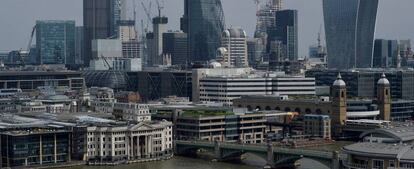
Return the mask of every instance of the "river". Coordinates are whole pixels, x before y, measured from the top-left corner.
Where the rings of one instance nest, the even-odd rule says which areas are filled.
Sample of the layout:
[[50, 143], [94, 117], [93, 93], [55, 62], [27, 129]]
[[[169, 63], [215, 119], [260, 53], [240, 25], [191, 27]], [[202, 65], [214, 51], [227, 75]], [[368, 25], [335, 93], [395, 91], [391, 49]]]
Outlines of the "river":
[[[208, 160], [199, 159], [183, 157], [175, 157], [169, 160], [163, 161], [159, 161], [143, 163], [139, 163], [127, 165], [109, 166], [83, 166], [71, 167], [67, 169], [262, 169], [265, 163], [265, 161], [260, 158], [253, 155], [246, 155], [248, 156], [246, 160], [243, 160], [242, 164], [238, 164], [218, 162], [212, 162]], [[323, 165], [311, 160], [305, 159], [300, 161], [301, 165], [298, 169], [326, 169], [328, 168], [323, 166]]]

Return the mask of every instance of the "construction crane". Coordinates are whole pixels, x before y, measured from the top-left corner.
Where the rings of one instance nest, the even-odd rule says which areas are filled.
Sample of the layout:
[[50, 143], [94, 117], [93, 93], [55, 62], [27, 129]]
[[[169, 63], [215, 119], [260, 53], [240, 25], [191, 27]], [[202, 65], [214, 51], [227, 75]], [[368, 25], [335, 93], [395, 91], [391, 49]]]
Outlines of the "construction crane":
[[151, 10], [152, 6], [152, 2], [149, 3], [149, 7], [148, 9], [142, 1], [141, 4], [143, 8], [147, 18], [147, 23], [145, 28], [147, 32], [148, 31], [149, 25], [152, 21]]
[[157, 5], [158, 9], [158, 16], [161, 17], [161, 12], [163, 8], [164, 10], [164, 6], [160, 4], [159, 0], [156, 0]]
[[[27, 46], [26, 51], [27, 56], [30, 56], [31, 50], [30, 51], [31, 47], [31, 46], [33, 39], [36, 29], [36, 24], [32, 29], [30, 36], [30, 38]], [[23, 49], [19, 49], [21, 50], [17, 52], [18, 57], [20, 61], [20, 65], [25, 66], [26, 62], [25, 64], [25, 57], [23, 55]]]

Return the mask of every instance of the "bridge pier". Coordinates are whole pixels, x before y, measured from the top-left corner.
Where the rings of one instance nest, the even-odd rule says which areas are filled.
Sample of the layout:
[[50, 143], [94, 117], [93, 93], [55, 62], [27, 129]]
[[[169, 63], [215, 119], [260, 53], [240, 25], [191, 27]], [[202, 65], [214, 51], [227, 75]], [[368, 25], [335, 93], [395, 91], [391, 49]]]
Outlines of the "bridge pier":
[[215, 141], [214, 144], [214, 158], [216, 158], [212, 160], [214, 161], [218, 161], [222, 160], [222, 151], [220, 147], [220, 143], [217, 141]]
[[334, 151], [333, 154], [333, 156], [331, 164], [331, 169], [339, 169], [340, 167], [340, 160], [339, 153], [338, 151]]
[[268, 143], [267, 146], [267, 160], [266, 158], [267, 163], [264, 167], [264, 169], [270, 169], [275, 167], [275, 161], [273, 147], [271, 143]]

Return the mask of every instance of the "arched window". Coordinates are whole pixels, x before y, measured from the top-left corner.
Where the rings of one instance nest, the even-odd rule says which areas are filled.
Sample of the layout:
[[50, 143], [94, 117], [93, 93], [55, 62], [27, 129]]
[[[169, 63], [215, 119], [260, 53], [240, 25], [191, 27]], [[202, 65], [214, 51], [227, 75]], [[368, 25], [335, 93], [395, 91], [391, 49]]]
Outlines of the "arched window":
[[271, 107], [270, 106], [266, 106], [265, 110], [268, 110], [266, 111], [271, 110]]
[[252, 111], [252, 108], [249, 104], [247, 107], [248, 111]]
[[284, 109], [286, 112], [290, 112], [292, 110], [288, 107]]
[[307, 108], [305, 110], [306, 115], [307, 114], [311, 114], [312, 113], [311, 109]]
[[258, 106], [254, 109], [257, 111], [258, 111], [262, 110], [260, 106]]
[[345, 96], [345, 92], [343, 90], [341, 93], [341, 98], [344, 98]]
[[300, 108], [296, 108], [295, 111], [295, 112], [300, 113], [301, 113], [301, 109]]
[[280, 107], [276, 107], [275, 110], [281, 110]]
[[387, 88], [385, 94], [387, 97], [389, 94], [389, 90]]

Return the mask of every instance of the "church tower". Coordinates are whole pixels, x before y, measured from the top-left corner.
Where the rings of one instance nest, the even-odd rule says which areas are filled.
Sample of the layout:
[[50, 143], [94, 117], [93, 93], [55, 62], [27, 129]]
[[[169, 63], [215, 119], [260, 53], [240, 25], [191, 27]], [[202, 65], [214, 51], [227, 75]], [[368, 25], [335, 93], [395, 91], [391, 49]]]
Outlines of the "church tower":
[[333, 131], [336, 133], [335, 135], [339, 134], [341, 131], [341, 126], [345, 125], [345, 122], [347, 118], [347, 97], [346, 84], [342, 79], [341, 74], [339, 73], [337, 78], [333, 84], [333, 85], [331, 89], [332, 109], [331, 115]]
[[381, 77], [377, 83], [377, 102], [380, 112], [380, 119], [383, 120], [390, 121], [391, 119], [391, 98], [390, 83], [388, 79], [386, 77], [384, 73], [383, 73]]

